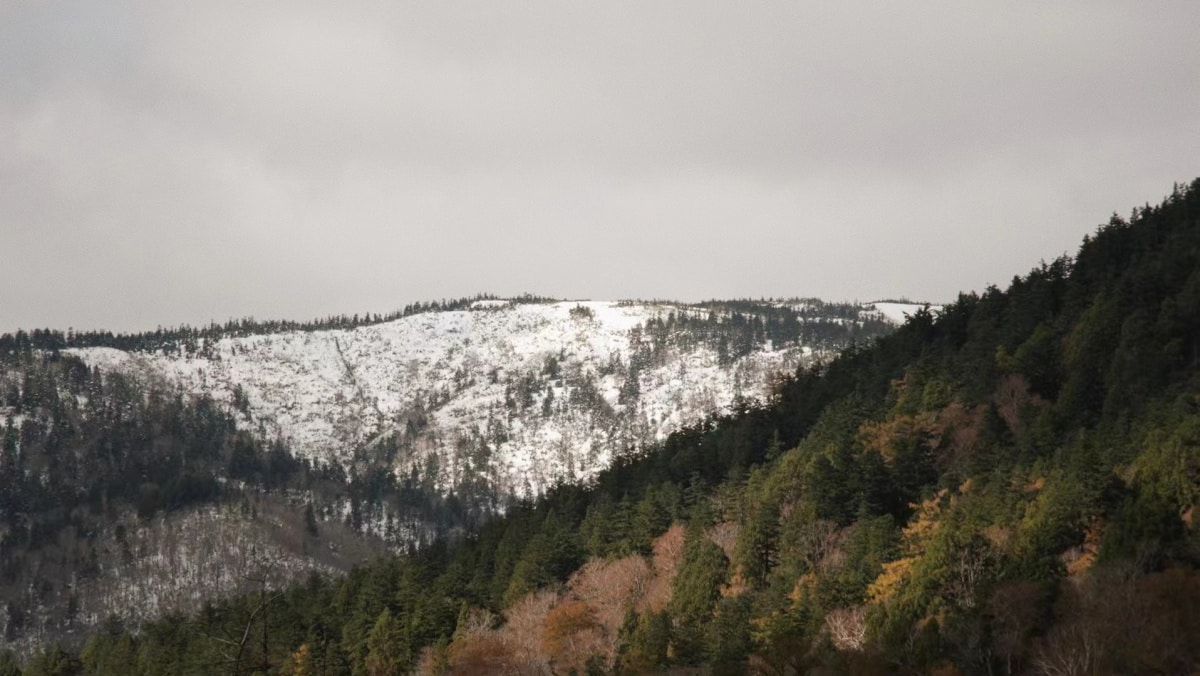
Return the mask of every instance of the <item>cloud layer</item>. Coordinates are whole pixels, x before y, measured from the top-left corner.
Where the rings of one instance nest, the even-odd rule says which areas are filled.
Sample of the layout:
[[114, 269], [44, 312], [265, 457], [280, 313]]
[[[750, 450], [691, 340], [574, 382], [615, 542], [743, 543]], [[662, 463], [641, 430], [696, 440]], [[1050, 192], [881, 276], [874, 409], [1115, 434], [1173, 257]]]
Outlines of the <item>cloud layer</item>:
[[360, 3], [353, 9], [321, 3], [5, 3], [0, 16], [0, 330], [43, 325], [132, 329], [241, 316], [302, 318], [336, 312], [387, 311], [408, 302], [484, 291], [598, 298], [817, 295], [842, 299], [905, 295], [935, 300], [1007, 280], [1043, 259], [1068, 251], [1111, 212], [1162, 198], [1174, 182], [1200, 176], [1200, 52], [1193, 41], [1200, 10], [1195, 2], [1129, 3], [776, 3], [613, 2], [547, 3]]

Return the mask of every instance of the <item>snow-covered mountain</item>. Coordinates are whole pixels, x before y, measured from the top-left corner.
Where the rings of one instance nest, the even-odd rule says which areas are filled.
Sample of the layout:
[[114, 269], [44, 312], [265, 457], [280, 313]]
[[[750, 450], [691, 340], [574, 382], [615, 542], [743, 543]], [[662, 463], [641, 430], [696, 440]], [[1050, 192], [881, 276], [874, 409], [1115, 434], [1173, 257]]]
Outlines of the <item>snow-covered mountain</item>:
[[500, 493], [523, 495], [539, 492], [557, 481], [587, 480], [616, 457], [661, 439], [682, 426], [768, 396], [773, 379], [840, 349], [849, 339], [868, 339], [902, 316], [897, 304], [855, 306], [803, 301], [734, 305], [625, 302], [514, 302], [483, 299], [463, 310], [428, 312], [347, 330], [296, 331], [202, 341], [192, 349], [130, 352], [100, 347], [70, 350], [92, 366], [163, 380], [196, 394], [207, 394], [237, 413], [240, 424], [267, 439], [281, 439], [292, 452], [317, 464], [357, 468], [384, 463], [399, 476], [420, 475], [446, 491], [481, 479]]
[[559, 481], [588, 481], [622, 454], [635, 453], [680, 428], [770, 396], [773, 380], [857, 342], [882, 334], [918, 306], [891, 303], [839, 304], [813, 300], [719, 301], [693, 305], [661, 302], [556, 302], [527, 297], [515, 300], [463, 300], [413, 306], [388, 318], [332, 318], [307, 324], [243, 322], [123, 336], [42, 332], [0, 338], [0, 449], [0, 567], [12, 573], [0, 581], [0, 639], [26, 655], [47, 641], [72, 640], [113, 614], [132, 625], [166, 612], [193, 612], [211, 599], [248, 591], [252, 581], [270, 578], [274, 587], [303, 579], [311, 572], [343, 573], [371, 558], [476, 526], [508, 506], [511, 498], [536, 494]]

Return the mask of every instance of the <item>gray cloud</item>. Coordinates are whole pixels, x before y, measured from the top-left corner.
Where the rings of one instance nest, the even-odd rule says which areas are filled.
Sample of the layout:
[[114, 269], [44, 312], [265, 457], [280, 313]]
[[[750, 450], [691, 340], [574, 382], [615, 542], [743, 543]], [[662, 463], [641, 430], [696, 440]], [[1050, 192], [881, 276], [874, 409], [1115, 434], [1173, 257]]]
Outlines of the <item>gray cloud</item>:
[[859, 299], [900, 295], [939, 300], [997, 283], [1074, 247], [1111, 212], [1160, 199], [1173, 182], [1200, 175], [1200, 53], [1193, 45], [1200, 14], [1197, 3], [959, 2], [909, 3], [361, 3], [349, 8], [319, 3], [7, 3], [0, 8], [0, 330], [41, 325], [132, 329], [245, 315], [303, 318], [332, 312], [385, 311], [410, 301], [490, 291], [584, 297], [712, 297], [808, 294]]

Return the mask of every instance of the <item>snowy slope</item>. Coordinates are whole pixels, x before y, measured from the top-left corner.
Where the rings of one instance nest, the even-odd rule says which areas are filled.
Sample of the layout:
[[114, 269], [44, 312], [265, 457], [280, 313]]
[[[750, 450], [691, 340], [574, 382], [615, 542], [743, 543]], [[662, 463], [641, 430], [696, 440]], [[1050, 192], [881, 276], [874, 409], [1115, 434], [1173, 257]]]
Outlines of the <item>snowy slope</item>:
[[904, 324], [908, 318], [923, 308], [927, 308], [933, 313], [941, 312], [942, 306], [914, 303], [883, 301], [864, 304], [865, 308], [873, 310], [883, 316], [886, 320], [896, 324]]
[[384, 462], [402, 476], [416, 471], [446, 489], [481, 479], [504, 492], [530, 494], [561, 480], [585, 480], [607, 466], [617, 453], [649, 444], [706, 415], [729, 410], [739, 397], [754, 401], [766, 396], [772, 378], [822, 355], [795, 343], [776, 349], [767, 342], [745, 356], [723, 365], [716, 351], [703, 341], [685, 341], [657, 354], [652, 363], [633, 365], [639, 326], [670, 312], [696, 312], [684, 306], [654, 303], [570, 302], [527, 304], [481, 301], [468, 310], [431, 312], [355, 329], [281, 333], [222, 339], [189, 355], [130, 353], [105, 347], [72, 350], [89, 364], [171, 382], [192, 393], [207, 393], [239, 413], [241, 425], [267, 438], [283, 440], [295, 454], [317, 462], [357, 467]]

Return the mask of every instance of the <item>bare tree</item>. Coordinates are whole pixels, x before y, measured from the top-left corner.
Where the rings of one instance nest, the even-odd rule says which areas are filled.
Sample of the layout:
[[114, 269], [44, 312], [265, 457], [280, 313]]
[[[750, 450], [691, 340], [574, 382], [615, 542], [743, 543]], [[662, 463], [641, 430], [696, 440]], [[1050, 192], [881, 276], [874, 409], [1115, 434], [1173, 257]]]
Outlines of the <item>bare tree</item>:
[[[270, 589], [278, 587], [282, 561], [277, 554], [258, 554], [253, 548], [248, 556], [243, 558], [242, 565], [244, 572], [239, 578], [258, 590], [258, 601], [236, 631], [227, 626], [221, 635], [204, 634], [205, 637], [217, 644], [222, 659], [216, 663], [202, 666], [223, 668], [229, 674], [236, 675], [253, 668], [259, 669], [266, 673], [270, 668], [269, 612], [271, 603], [280, 598], [281, 592], [270, 593]], [[261, 654], [256, 665], [248, 655], [256, 624], [261, 627], [260, 638]]]
[[860, 650], [865, 646], [867, 630], [865, 605], [847, 608], [839, 608], [832, 611], [825, 617], [825, 628], [832, 642], [839, 650], [854, 651]]

